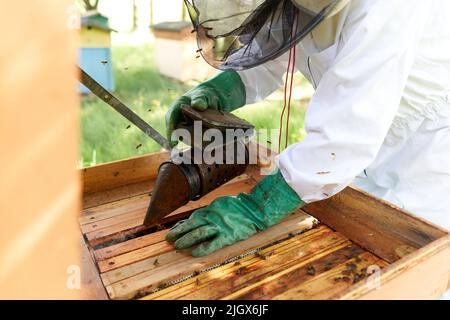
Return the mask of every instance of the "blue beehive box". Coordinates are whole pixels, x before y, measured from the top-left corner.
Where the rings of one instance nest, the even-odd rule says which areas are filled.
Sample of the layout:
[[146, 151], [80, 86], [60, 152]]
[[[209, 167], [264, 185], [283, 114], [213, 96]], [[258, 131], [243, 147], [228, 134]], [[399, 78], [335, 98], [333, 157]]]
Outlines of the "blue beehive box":
[[[111, 32], [114, 31], [110, 28], [108, 18], [95, 11], [87, 14], [82, 17], [81, 29], [80, 36], [81, 40], [80, 59], [80, 66], [98, 82], [110, 91], [115, 91], [115, 84], [112, 67], [111, 48]], [[87, 94], [91, 91], [81, 84], [80, 89], [81, 93]]]

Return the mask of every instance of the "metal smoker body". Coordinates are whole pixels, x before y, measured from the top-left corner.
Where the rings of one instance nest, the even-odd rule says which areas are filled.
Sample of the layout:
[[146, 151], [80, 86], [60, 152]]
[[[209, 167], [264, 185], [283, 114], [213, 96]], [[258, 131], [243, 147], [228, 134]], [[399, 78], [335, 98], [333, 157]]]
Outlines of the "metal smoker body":
[[[249, 164], [249, 157], [248, 140], [253, 134], [254, 126], [230, 113], [225, 113], [215, 110], [209, 109], [199, 112], [188, 106], [183, 106], [181, 109], [184, 119], [177, 129], [185, 129], [194, 138], [189, 141], [189, 149], [172, 154], [172, 160], [164, 163], [160, 166], [155, 186], [152, 193], [152, 197], [144, 223], [146, 225], [156, 224], [160, 219], [186, 204], [190, 201], [197, 200], [234, 178], [244, 173]], [[195, 136], [195, 121], [200, 121], [202, 129], [200, 133], [202, 138], [208, 129], [214, 129], [221, 133], [223, 139], [218, 142], [205, 141]], [[215, 158], [221, 160], [212, 163], [204, 158], [205, 150]]]

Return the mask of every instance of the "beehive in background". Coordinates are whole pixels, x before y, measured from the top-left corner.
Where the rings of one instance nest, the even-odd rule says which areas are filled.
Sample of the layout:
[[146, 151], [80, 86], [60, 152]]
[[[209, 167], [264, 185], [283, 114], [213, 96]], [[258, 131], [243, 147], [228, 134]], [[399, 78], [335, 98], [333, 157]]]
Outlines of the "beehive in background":
[[197, 45], [195, 33], [192, 33], [192, 26], [191, 22], [179, 21], [177, 22], [165, 22], [157, 24], [152, 27], [153, 33], [155, 37], [155, 61], [160, 73], [166, 76], [182, 81], [196, 80], [201, 81], [213, 76], [218, 71], [207, 64], [200, 56]]
[[[82, 23], [80, 35], [81, 40], [80, 59], [80, 64], [82, 68], [101, 84], [110, 91], [114, 91], [115, 87], [115, 84], [112, 67], [111, 46], [111, 32], [114, 31], [110, 28], [108, 18], [95, 11], [88, 13], [82, 17]], [[82, 85], [81, 86], [81, 93], [88, 93], [91, 91]]]

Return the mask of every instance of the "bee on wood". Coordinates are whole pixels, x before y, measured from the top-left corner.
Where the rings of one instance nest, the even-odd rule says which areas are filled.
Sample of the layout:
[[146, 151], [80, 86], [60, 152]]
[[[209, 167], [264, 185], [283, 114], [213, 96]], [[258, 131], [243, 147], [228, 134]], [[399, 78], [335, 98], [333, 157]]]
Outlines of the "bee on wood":
[[347, 265], [346, 263], [346, 268], [348, 271], [355, 272], [357, 268], [356, 264], [352, 263], [348, 263]]
[[316, 271], [314, 267], [313, 266], [309, 266], [307, 269], [307, 274], [311, 276], [314, 276], [316, 273]]
[[267, 260], [267, 256], [262, 253], [258, 251], [258, 252], [255, 253], [255, 256], [258, 257], [263, 260]]
[[245, 267], [243, 266], [239, 268], [236, 272], [237, 275], [240, 275], [245, 269]]

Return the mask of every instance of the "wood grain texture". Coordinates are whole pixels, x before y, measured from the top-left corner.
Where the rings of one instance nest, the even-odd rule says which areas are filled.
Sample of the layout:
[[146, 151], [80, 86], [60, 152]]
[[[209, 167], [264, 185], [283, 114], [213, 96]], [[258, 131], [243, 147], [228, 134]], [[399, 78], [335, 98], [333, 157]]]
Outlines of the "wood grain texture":
[[[88, 194], [83, 194], [82, 207], [84, 209], [94, 208], [94, 207], [113, 202], [125, 199], [136, 196], [142, 195], [149, 194], [153, 188], [154, 180], [144, 180], [144, 181], [131, 184], [127, 185], [120, 186], [107, 190], [95, 192]], [[81, 217], [85, 212], [89, 212], [85, 210], [81, 212]]]
[[97, 262], [108, 259], [117, 256], [145, 247], [153, 245], [157, 243], [165, 241], [165, 237], [169, 230], [161, 230], [163, 231], [156, 232], [123, 242], [93, 251]]
[[82, 267], [81, 272], [81, 298], [88, 300], [105, 300], [109, 299], [100, 277], [92, 256], [85, 242], [81, 239], [80, 239]]
[[[93, 168], [86, 175], [91, 192], [85, 194], [84, 209], [80, 218], [80, 227], [88, 242], [104, 287], [111, 299], [363, 299], [411, 297], [435, 297], [449, 284], [449, 239], [446, 231], [391, 205], [351, 188], [328, 200], [308, 205], [279, 224], [246, 240], [202, 258], [193, 258], [188, 250], [177, 251], [163, 239], [169, 230], [157, 231], [142, 225], [159, 163], [148, 170], [146, 162], [150, 160], [163, 162], [164, 155], [158, 154], [129, 160], [101, 166], [101, 172], [97, 174]], [[258, 158], [258, 165], [249, 166], [245, 174], [198, 201], [191, 202], [165, 218], [162, 223], [174, 222], [187, 217], [195, 210], [207, 205], [220, 196], [249, 192], [256, 183], [263, 178], [261, 169], [269, 173], [274, 154], [265, 148], [267, 155]], [[381, 289], [376, 290], [366, 284], [375, 276], [367, 273], [369, 267], [380, 266]], [[316, 220], [312, 216], [320, 219], [322, 223], [319, 227], [311, 229]], [[171, 286], [173, 280], [179, 280], [188, 276], [193, 277]], [[136, 169], [136, 177], [128, 184], [127, 174], [131, 176]], [[124, 180], [113, 180], [123, 173]], [[102, 182], [94, 182], [96, 174]], [[212, 267], [208, 272], [196, 273]], [[256, 255], [253, 249], [261, 249]], [[119, 170], [124, 165], [124, 171]]]
[[392, 264], [384, 270], [378, 279], [380, 286], [368, 286], [360, 284], [349, 290], [340, 293], [336, 298], [343, 299], [362, 299], [366, 300], [389, 299], [435, 299], [440, 297], [447, 289], [447, 284], [450, 274], [450, 236], [446, 236], [420, 249], [406, 257]]
[[149, 205], [150, 198], [149, 194], [143, 194], [141, 195], [131, 196], [124, 199], [120, 199], [115, 201], [100, 205], [95, 206], [95, 207], [82, 210], [82, 213], [79, 220], [81, 226], [94, 223], [127, 213], [131, 210], [141, 209]]
[[325, 224], [340, 232], [354, 242], [387, 261], [394, 262], [422, 247], [446, 235], [444, 231], [422, 220], [416, 218], [402, 210], [387, 203], [378, 200], [364, 193], [351, 188], [347, 188], [337, 195], [327, 200], [310, 204], [304, 208], [305, 212], [315, 217]]
[[171, 287], [164, 289], [144, 298], [147, 299], [220, 299], [234, 292], [249, 290], [274, 277], [281, 271], [296, 266], [307, 264], [310, 260], [320, 257], [338, 249], [349, 245], [348, 240], [323, 225], [317, 228], [295, 237], [269, 247], [251, 255], [232, 262]]
[[[177, 261], [177, 259], [185, 257], [183, 252], [180, 256], [180, 252], [174, 252], [162, 255], [156, 258], [147, 259], [130, 264], [129, 266], [106, 272], [102, 276], [105, 284], [111, 284], [140, 273], [170, 264]], [[164, 241], [164, 237], [168, 230], [164, 230], [157, 233], [141, 237], [95, 251], [96, 252], [106, 252], [110, 251], [110, 257], [114, 257], [118, 255], [115, 249], [124, 246], [128, 252], [141, 248], [141, 238], [151, 237], [151, 240], [144, 240], [150, 245]], [[284, 235], [288, 234], [293, 230], [297, 230], [298, 227], [304, 225], [309, 226], [310, 221], [296, 221], [299, 219], [298, 215], [303, 216], [302, 212], [292, 216], [293, 221], [286, 219], [283, 225], [277, 228], [273, 231], [280, 230]], [[311, 223], [313, 224], [316, 221], [313, 219]], [[287, 229], [286, 230], [282, 228], [283, 226]], [[259, 239], [260, 241], [264, 239]]]
[[[145, 300], [162, 299], [166, 300], [175, 299], [200, 299], [204, 300], [227, 299], [253, 300], [283, 298], [290, 299], [325, 299], [331, 297], [336, 293], [352, 286], [355, 281], [362, 281], [365, 277], [365, 269], [370, 265], [377, 264], [381, 267], [385, 267], [387, 263], [350, 242], [344, 237], [324, 226], [322, 226], [306, 233], [265, 249], [258, 254], [249, 256], [227, 264], [178, 284], [144, 297]], [[348, 272], [350, 265], [352, 272]]]
[[148, 258], [161, 256], [167, 252], [171, 252], [175, 250], [174, 246], [166, 241], [163, 241], [147, 246], [107, 259], [103, 261], [99, 261], [98, 264], [100, 272], [105, 272], [116, 269], [120, 267], [128, 265]]
[[292, 215], [279, 224], [259, 233], [247, 240], [236, 243], [212, 254], [206, 257], [196, 258], [190, 255], [190, 249], [179, 251], [173, 251], [160, 255], [156, 259], [153, 258], [141, 261], [138, 268], [134, 265], [130, 265], [108, 272], [101, 274], [102, 278], [111, 299], [127, 299], [143, 295], [147, 292], [155, 289], [171, 281], [207, 268], [218, 263], [222, 262], [246, 252], [259, 248], [275, 241], [280, 240], [289, 236], [289, 234], [300, 232], [312, 228], [315, 220], [304, 213], [299, 212]]
[[[122, 238], [129, 233], [134, 233], [148, 228], [150, 226], [143, 226], [143, 221], [147, 210], [150, 197], [137, 196], [136, 200], [130, 199], [126, 199], [126, 204], [122, 205], [123, 200], [119, 200], [118, 206], [109, 204], [100, 211], [93, 212], [93, 216], [97, 219], [107, 218], [100, 221], [83, 224], [82, 230], [87, 232], [86, 237], [91, 246], [97, 246], [102, 243], [112, 241], [116, 238]], [[191, 212], [202, 207], [206, 206], [218, 197], [224, 196], [235, 195], [241, 192], [247, 192], [251, 190], [256, 182], [252, 179], [245, 176], [246, 178], [240, 178], [233, 181], [210, 193], [199, 200], [191, 202], [171, 214], [162, 220], [162, 223], [184, 218]], [[90, 219], [92, 216], [86, 215]], [[131, 208], [136, 209], [131, 211]]]
[[129, 221], [139, 220], [142, 224], [142, 221], [149, 204], [149, 198], [148, 196], [135, 208], [131, 208], [124, 213], [123, 214], [119, 214], [113, 217], [83, 225], [81, 227], [82, 234], [86, 234], [109, 228], [110, 227], [120, 224], [127, 225]]
[[118, 187], [156, 178], [160, 164], [165, 161], [169, 160], [169, 152], [161, 152], [143, 156], [99, 165], [94, 167], [86, 168], [82, 170], [83, 178], [83, 192], [86, 194], [113, 189]]
[[[366, 271], [368, 267], [377, 266], [381, 268], [388, 264], [374, 255], [366, 251], [358, 250], [354, 245], [352, 245], [332, 253], [329, 255], [311, 263], [310, 267], [314, 267], [318, 276], [311, 277], [308, 273], [308, 268], [299, 268], [284, 276], [280, 280], [288, 287], [279, 288], [279, 282], [272, 282], [271, 285], [276, 287], [270, 293], [270, 298], [276, 300], [312, 300], [333, 299], [333, 296], [346, 289], [352, 287], [354, 283], [359, 282], [364, 283], [367, 276]], [[360, 251], [355, 258], [348, 259], [348, 254], [352, 255], [356, 253]], [[354, 272], [349, 274], [349, 266], [356, 269]], [[327, 262], [334, 266], [327, 271]], [[265, 290], [271, 290], [270, 286]]]

